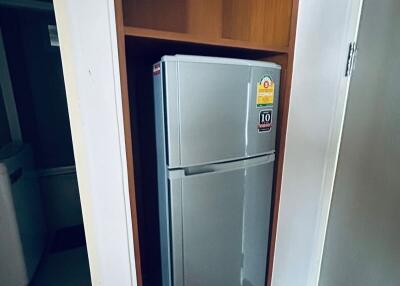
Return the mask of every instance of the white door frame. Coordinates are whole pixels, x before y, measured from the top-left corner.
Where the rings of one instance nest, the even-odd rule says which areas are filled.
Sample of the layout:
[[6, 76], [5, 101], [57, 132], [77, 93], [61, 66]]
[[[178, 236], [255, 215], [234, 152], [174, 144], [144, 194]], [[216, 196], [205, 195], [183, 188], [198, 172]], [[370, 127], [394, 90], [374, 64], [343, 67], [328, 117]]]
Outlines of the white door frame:
[[136, 277], [130, 207], [123, 121], [115, 14], [113, 0], [55, 0], [54, 2], [64, 75], [79, 188], [88, 252], [92, 285], [137, 285]]
[[[349, 81], [344, 75], [348, 43], [356, 38], [362, 0], [300, 0], [290, 108], [289, 114], [280, 206], [272, 286], [304, 285], [317, 286], [330, 204]], [[135, 265], [130, 212], [122, 110], [114, 4], [112, 0], [54, 0], [71, 124], [72, 134], [88, 249], [92, 281], [93, 285], [136, 285]]]

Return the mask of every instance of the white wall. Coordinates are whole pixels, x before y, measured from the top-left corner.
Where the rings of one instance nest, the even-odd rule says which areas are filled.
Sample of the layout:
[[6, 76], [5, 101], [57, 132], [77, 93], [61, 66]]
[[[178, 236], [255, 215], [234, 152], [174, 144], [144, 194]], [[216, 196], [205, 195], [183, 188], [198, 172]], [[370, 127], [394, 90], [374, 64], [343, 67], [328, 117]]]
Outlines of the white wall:
[[91, 275], [93, 285], [136, 285], [135, 267], [133, 249], [132, 226], [131, 226], [124, 138], [117, 44], [115, 21], [114, 4], [112, 0], [55, 0], [54, 2], [67, 96], [79, 188], [88, 252]]
[[300, 0], [293, 75], [286, 145], [281, 198], [278, 221], [277, 238], [272, 281], [272, 286], [314, 286], [318, 284], [319, 273], [334, 176], [347, 93], [348, 81], [344, 76], [348, 46], [349, 42], [355, 39], [357, 31], [361, 0], [350, 1], [346, 0]]
[[400, 90], [399, 86], [400, 64], [400, 0], [365, 0], [359, 35], [359, 51], [356, 69], [351, 83], [335, 184], [320, 280], [320, 286], [353, 285], [351, 286], [400, 285], [400, 250], [399, 246], [400, 238], [400, 175]]
[[[346, 99], [347, 81], [343, 76], [348, 42], [355, 38], [360, 0], [335, 0], [302, 0], [300, 4], [292, 93], [287, 140], [286, 153], [273, 276], [273, 286], [304, 285], [317, 285], [321, 257], [343, 114]], [[132, 241], [128, 226], [130, 222], [122, 222], [123, 217], [129, 218], [127, 203], [126, 167], [123, 151], [121, 105], [114, 95], [119, 93], [115, 24], [112, 19], [114, 14], [112, 0], [90, 0], [86, 1], [56, 0], [55, 4], [68, 97], [84, 220], [88, 238], [89, 257], [94, 285], [126, 285], [134, 268], [132, 250], [126, 251], [127, 241]]]

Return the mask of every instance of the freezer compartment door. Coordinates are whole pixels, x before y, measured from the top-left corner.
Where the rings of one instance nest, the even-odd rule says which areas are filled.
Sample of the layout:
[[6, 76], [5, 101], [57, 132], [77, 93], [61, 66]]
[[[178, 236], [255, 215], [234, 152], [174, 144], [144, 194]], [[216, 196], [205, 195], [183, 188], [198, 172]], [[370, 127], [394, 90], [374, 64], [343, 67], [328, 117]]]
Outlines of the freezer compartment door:
[[[177, 62], [166, 62], [163, 69], [166, 73], [165, 80], [166, 102], [167, 112], [168, 166], [172, 168], [191, 166], [251, 157], [272, 152], [275, 148], [275, 141], [277, 106], [280, 69], [268, 67], [253, 67], [242, 65], [195, 62]], [[257, 100], [261, 100], [262, 90], [258, 92], [257, 86], [268, 75], [274, 83], [274, 103], [257, 106]]]
[[264, 286], [266, 269], [271, 201], [273, 165], [273, 159], [269, 157], [249, 160], [196, 169], [186, 170], [179, 175], [177, 170], [170, 173], [171, 225], [171, 234], [173, 281], [173, 286], [219, 286], [223, 285], [238, 286], [242, 285], [253, 286]]

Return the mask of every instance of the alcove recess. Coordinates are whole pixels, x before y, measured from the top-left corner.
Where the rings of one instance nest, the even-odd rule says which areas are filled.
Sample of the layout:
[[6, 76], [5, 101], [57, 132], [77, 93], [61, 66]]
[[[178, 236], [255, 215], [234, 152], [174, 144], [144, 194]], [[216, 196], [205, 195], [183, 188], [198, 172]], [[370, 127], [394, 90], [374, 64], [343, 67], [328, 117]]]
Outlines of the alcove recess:
[[152, 65], [164, 55], [184, 54], [240, 58], [276, 62], [282, 66], [277, 139], [277, 155], [274, 184], [274, 199], [270, 245], [268, 253], [269, 259], [266, 283], [269, 286], [273, 265], [277, 220], [280, 195], [284, 150], [292, 73], [293, 57], [297, 16], [298, 0], [115, 0], [116, 18], [123, 107], [132, 221], [136, 267], [138, 285], [157, 285], [159, 270], [156, 265], [159, 258], [158, 232], [156, 187], [154, 129], [152, 87]]

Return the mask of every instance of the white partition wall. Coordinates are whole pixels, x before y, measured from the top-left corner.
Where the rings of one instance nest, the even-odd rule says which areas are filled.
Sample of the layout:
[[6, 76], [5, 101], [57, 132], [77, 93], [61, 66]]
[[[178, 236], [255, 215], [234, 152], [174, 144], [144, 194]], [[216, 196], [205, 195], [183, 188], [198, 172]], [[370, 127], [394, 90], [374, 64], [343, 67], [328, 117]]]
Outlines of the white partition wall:
[[351, 286], [399, 285], [400, 277], [399, 267], [400, 261], [400, 221], [400, 178], [399, 174], [400, 162], [400, 114], [399, 110], [400, 100], [399, 78], [400, 70], [400, 0], [364, 0], [363, 13], [360, 25], [357, 65], [351, 82], [336, 177], [322, 265], [320, 282], [320, 286], [353, 285]]
[[[348, 44], [356, 38], [360, 9], [362, 0], [300, 0], [291, 101], [289, 114], [285, 157], [272, 286], [317, 286], [327, 221], [349, 79], [344, 77]], [[66, 86], [83, 214], [86, 233], [93, 285], [136, 285], [136, 281], [132, 239], [120, 91], [116, 31], [115, 27], [114, 4], [112, 0], [54, 0]]]
[[67, 96], [78, 179], [87, 244], [91, 275], [93, 285], [136, 285], [135, 264], [133, 250], [133, 243], [127, 179], [127, 170], [122, 115], [122, 110], [114, 6], [113, 0], [55, 0], [54, 2]]

